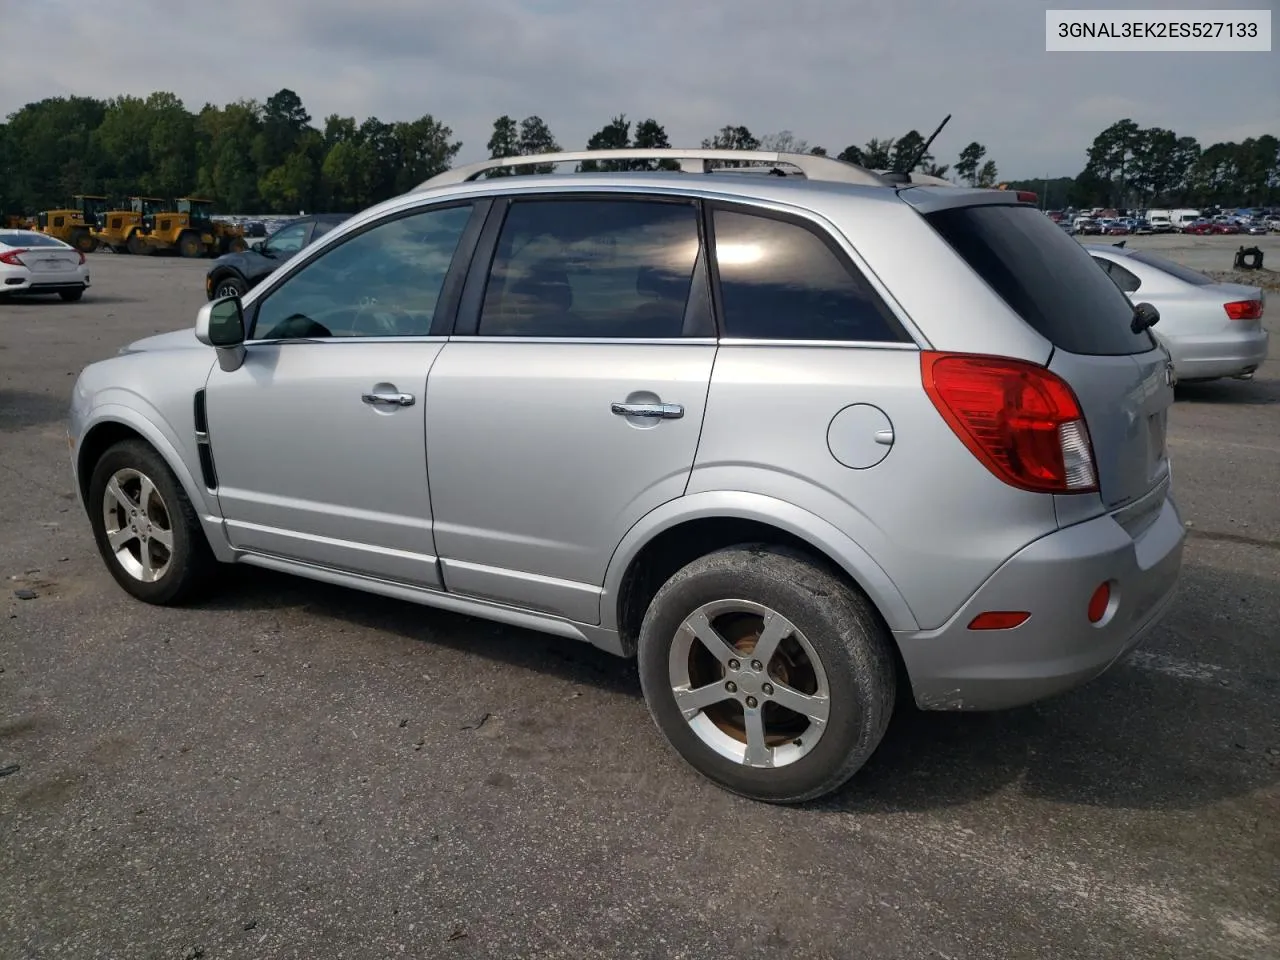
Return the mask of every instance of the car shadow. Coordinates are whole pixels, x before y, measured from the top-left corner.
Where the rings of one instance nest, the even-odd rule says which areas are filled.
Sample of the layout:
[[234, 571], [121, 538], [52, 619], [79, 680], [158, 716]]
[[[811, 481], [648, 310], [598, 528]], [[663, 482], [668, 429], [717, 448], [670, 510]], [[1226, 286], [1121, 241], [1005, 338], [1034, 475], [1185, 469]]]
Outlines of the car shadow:
[[[879, 748], [864, 768], [838, 793], [808, 805], [815, 809], [853, 813], [921, 812], [958, 806], [1010, 789], [1044, 800], [1121, 809], [1194, 809], [1274, 784], [1280, 777], [1280, 762], [1250, 740], [1243, 729], [1266, 730], [1280, 686], [1280, 677], [1259, 678], [1248, 691], [1122, 663], [1088, 685], [1036, 705], [992, 713], [929, 713], [901, 703]], [[316, 615], [386, 632], [638, 699], [642, 696], [634, 661], [619, 658], [582, 643], [257, 569], [231, 568], [232, 582], [201, 608], [247, 610], [304, 607]], [[1205, 577], [1191, 568], [1185, 572], [1188, 594], [1213, 588]], [[1141, 649], [1157, 649], [1170, 638], [1159, 628]], [[1261, 579], [1241, 591], [1257, 595], [1267, 587]], [[429, 618], [431, 640], [424, 639], [424, 618]]]
[[1229, 379], [1199, 382], [1180, 382], [1175, 389], [1175, 399], [1180, 402], [1187, 402], [1200, 404], [1253, 405], [1280, 403], [1280, 379], [1239, 380]]
[[[341, 620], [356, 626], [389, 632], [409, 639], [440, 646], [562, 679], [637, 698], [642, 696], [634, 661], [615, 656], [583, 642], [415, 604], [256, 568], [234, 566], [222, 571], [227, 581], [215, 596], [199, 604], [201, 609], [218, 610], [304, 608], [318, 616]], [[424, 622], [429, 619], [430, 640], [424, 638]]]
[[0, 431], [9, 431], [61, 421], [67, 416], [69, 398], [64, 394], [50, 394], [0, 388]]

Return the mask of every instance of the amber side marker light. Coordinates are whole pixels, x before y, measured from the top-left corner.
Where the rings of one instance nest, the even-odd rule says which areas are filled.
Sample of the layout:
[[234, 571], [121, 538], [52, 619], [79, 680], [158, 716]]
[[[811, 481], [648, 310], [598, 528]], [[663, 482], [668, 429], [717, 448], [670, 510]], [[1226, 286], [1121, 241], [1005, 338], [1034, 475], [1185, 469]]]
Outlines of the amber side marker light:
[[977, 615], [968, 626], [969, 630], [1004, 630], [1016, 628], [1029, 619], [1031, 615], [1027, 612], [1007, 611], [990, 611]]

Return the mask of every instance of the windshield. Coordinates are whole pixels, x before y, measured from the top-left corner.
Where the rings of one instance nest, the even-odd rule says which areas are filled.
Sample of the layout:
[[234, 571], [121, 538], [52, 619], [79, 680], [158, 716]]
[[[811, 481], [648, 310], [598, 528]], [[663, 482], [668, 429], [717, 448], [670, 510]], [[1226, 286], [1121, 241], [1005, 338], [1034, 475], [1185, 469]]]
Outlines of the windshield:
[[1057, 347], [1080, 355], [1127, 355], [1147, 352], [1155, 343], [1145, 331], [1134, 335], [1130, 328], [1134, 306], [1078, 242], [1053, 225], [1033, 207], [1001, 204], [955, 207], [926, 215], [928, 221], [942, 236], [1021, 318]]
[[1136, 250], [1129, 253], [1129, 258], [1156, 268], [1171, 274], [1188, 283], [1199, 286], [1212, 284], [1216, 282], [1213, 278], [1183, 265], [1148, 252]]

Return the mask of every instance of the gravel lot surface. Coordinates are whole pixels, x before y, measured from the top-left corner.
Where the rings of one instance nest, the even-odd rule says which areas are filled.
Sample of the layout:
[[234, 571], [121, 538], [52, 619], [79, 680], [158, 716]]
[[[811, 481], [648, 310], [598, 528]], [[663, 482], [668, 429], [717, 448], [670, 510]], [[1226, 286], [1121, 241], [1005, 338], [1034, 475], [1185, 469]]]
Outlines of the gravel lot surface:
[[[1132, 658], [1086, 688], [1035, 707], [991, 715], [900, 714], [872, 763], [833, 799], [795, 810], [737, 800], [697, 777], [664, 746], [646, 712], [633, 665], [569, 642], [250, 569], [236, 570], [217, 597], [193, 609], [156, 609], [128, 599], [105, 572], [72, 491], [64, 433], [69, 389], [80, 368], [138, 337], [190, 324], [203, 298], [204, 263], [94, 255], [94, 286], [83, 302], [0, 303], [0, 868], [0, 957], [293, 958], [719, 958], [1270, 958], [1280, 956], [1280, 388], [1278, 309], [1271, 311], [1272, 357], [1254, 380], [1185, 388], [1172, 416], [1175, 488], [1191, 530], [1181, 594], [1169, 617]], [[1135, 238], [1133, 244], [1176, 250], [1195, 266], [1225, 269], [1240, 238]]]

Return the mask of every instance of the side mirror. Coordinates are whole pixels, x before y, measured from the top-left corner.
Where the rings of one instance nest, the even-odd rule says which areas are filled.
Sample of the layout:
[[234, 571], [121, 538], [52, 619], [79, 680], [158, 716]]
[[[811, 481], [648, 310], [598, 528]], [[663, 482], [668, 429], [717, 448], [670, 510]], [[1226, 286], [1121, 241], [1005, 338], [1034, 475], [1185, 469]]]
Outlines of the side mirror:
[[242, 364], [245, 351], [244, 343], [246, 334], [243, 310], [239, 297], [233, 296], [218, 299], [205, 304], [198, 311], [195, 330], [196, 338], [202, 343], [217, 348], [219, 363], [224, 371], [233, 371]]
[[1148, 302], [1139, 302], [1134, 307], [1131, 328], [1133, 333], [1138, 334], [1153, 327], [1160, 320], [1160, 313], [1154, 305]]

